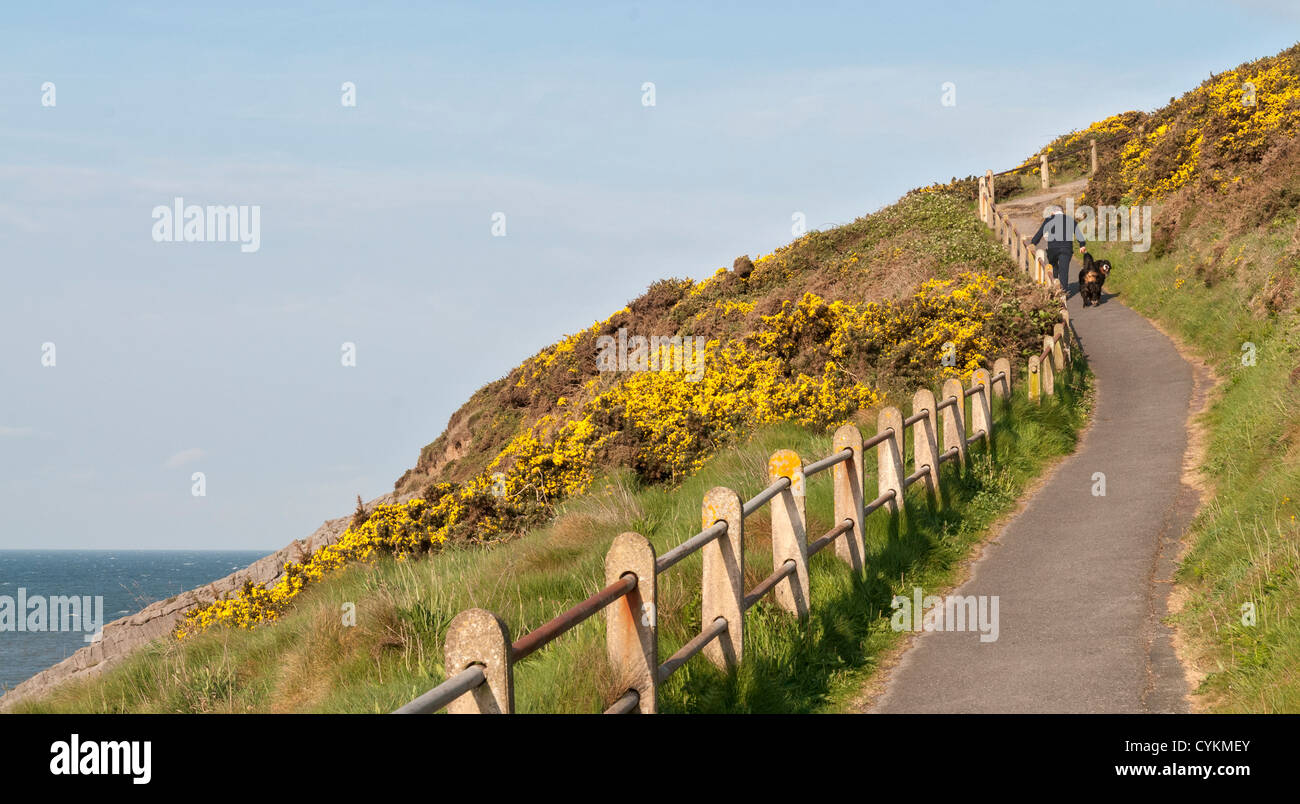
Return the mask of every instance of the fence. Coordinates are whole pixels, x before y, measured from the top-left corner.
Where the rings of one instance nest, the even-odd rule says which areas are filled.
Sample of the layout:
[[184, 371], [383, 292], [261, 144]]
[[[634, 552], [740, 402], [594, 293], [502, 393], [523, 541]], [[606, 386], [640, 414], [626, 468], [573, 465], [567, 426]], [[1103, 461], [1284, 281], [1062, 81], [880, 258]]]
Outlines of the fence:
[[[745, 613], [769, 594], [784, 611], [803, 618], [810, 609], [809, 558], [834, 545], [835, 555], [860, 573], [866, 569], [864, 522], [875, 511], [898, 517], [907, 488], [921, 481], [932, 504], [940, 504], [940, 466], [950, 460], [965, 468], [969, 448], [982, 441], [987, 449], [993, 438], [993, 399], [1009, 397], [1013, 373], [1009, 359], [997, 358], [992, 370], [976, 369], [967, 388], [954, 378], [944, 381], [938, 397], [928, 388], [914, 393], [909, 417], [893, 406], [878, 411], [876, 434], [865, 440], [856, 425], [843, 425], [833, 434], [833, 453], [806, 465], [793, 450], [778, 450], [769, 458], [766, 487], [746, 501], [730, 488], [714, 487], [702, 501], [702, 530], [658, 557], [649, 540], [634, 532], [620, 533], [605, 556], [605, 588], [512, 643], [508, 626], [493, 612], [476, 608], [461, 612], [449, 625], [443, 656], [447, 680], [395, 711], [399, 714], [431, 713], [446, 707], [451, 713], [514, 713], [514, 666], [587, 619], [605, 613], [607, 659], [626, 690], [605, 712], [611, 714], [657, 712], [659, 685], [699, 653], [723, 669], [736, 666], [744, 657]], [[659, 661], [657, 593], [659, 576], [695, 552], [703, 554], [701, 631], [667, 659]], [[1029, 358], [1025, 372], [1029, 399], [1055, 393], [1055, 373], [1065, 367], [1068, 354], [1069, 315], [1062, 307], [1062, 320], [1045, 339], [1042, 353]], [[1046, 264], [1041, 252], [1030, 257], [1022, 236], [993, 202], [991, 172], [980, 179], [979, 215], [1008, 247], [1021, 268], [1043, 285]], [[773, 573], [748, 591], [743, 586], [745, 520], [766, 506], [770, 506]], [[829, 470], [832, 474], [834, 527], [810, 543], [807, 536], [806, 487], [808, 479]], [[864, 455], [874, 448], [877, 466], [875, 495], [865, 501]], [[912, 428], [912, 470], [908, 473], [905, 452], [908, 428]]]
[[[1053, 158], [1060, 159], [1087, 151], [1089, 155], [1089, 176], [1096, 174], [1098, 169], [1098, 139], [1090, 138], [1085, 145], [1079, 145], [1067, 150], [1050, 152]], [[1042, 189], [1050, 188], [1049, 159], [1049, 152], [1045, 150], [1040, 154], [1040, 161], [1039, 170]], [[985, 175], [995, 177], [1021, 173], [1029, 168], [1023, 166]], [[1101, 142], [1106, 143], [1119, 139], [1126, 139], [1128, 134], [1122, 132], [1101, 138]]]

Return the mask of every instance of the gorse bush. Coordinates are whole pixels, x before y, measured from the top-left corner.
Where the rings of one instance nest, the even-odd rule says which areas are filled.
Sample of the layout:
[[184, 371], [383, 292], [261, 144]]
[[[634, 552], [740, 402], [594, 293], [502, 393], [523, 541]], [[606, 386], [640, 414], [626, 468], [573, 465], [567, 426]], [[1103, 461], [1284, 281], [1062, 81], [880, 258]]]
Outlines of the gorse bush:
[[1182, 188], [1194, 185], [1212, 191], [1246, 180], [1248, 172], [1265, 162], [1268, 152], [1294, 137], [1300, 127], [1300, 45], [1274, 56], [1251, 62], [1216, 75], [1148, 117], [1138, 114], [1123, 127], [1132, 133], [1124, 139], [1117, 159], [1104, 159], [1089, 184], [1088, 195], [1104, 203], [1138, 203], [1162, 199]]

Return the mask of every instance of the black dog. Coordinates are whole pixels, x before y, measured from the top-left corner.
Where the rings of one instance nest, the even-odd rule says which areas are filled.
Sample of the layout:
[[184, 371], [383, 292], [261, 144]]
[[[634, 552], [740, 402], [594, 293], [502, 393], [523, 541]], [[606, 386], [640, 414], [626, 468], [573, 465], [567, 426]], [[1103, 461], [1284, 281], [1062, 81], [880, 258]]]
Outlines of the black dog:
[[1102, 285], [1112, 269], [1108, 260], [1094, 260], [1091, 254], [1085, 253], [1083, 257], [1083, 267], [1078, 274], [1079, 291], [1083, 301], [1083, 306], [1097, 306], [1100, 302]]

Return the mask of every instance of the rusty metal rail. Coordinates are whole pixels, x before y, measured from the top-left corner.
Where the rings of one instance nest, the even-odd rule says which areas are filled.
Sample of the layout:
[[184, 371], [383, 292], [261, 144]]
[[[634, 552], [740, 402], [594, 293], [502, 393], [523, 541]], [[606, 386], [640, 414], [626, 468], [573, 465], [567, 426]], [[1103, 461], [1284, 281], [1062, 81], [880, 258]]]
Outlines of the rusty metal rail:
[[788, 560], [779, 567], [770, 575], [756, 586], [751, 592], [745, 595], [743, 599], [742, 611], [747, 611], [780, 582], [795, 573], [798, 568], [793, 560]]
[[854, 453], [850, 447], [832, 455], [804, 466], [803, 471], [805, 477], [809, 477], [834, 466], [837, 464], [852, 458]]
[[465, 669], [395, 711], [394, 714], [428, 714], [440, 710], [462, 695], [472, 691], [482, 685], [486, 679], [483, 669], [480, 665], [471, 665]]
[[727, 622], [724, 618], [718, 617], [698, 635], [684, 645], [658, 668], [658, 678], [661, 683], [669, 677], [674, 672], [697, 654], [712, 641], [727, 631]]
[[815, 541], [809, 544], [807, 548], [807, 553], [810, 558], [821, 550], [835, 541], [835, 539], [853, 529], [855, 523], [851, 520], [844, 520], [841, 524], [833, 528], [824, 535]]
[[917, 469], [917, 470], [903, 479], [903, 487], [907, 488], [930, 473], [930, 466], [926, 464]]
[[742, 516], [747, 518], [778, 494], [787, 489], [792, 485], [789, 477], [779, 477], [763, 490], [742, 505]]
[[567, 610], [515, 642], [511, 645], [511, 657], [514, 662], [520, 661], [605, 608], [610, 603], [626, 595], [636, 587], [638, 578], [634, 575], [625, 575], [577, 605]]
[[892, 427], [888, 427], [875, 435], [865, 440], [862, 448], [864, 452], [892, 438], [895, 432]]
[[873, 512], [889, 501], [896, 499], [897, 493], [892, 489], [890, 489], [879, 495], [876, 499], [864, 506], [864, 517]]
[[656, 560], [656, 571], [661, 573], [727, 532], [727, 522], [719, 521], [667, 552]]
[[608, 707], [603, 714], [627, 714], [635, 712], [640, 702], [640, 693], [636, 690], [630, 690]]

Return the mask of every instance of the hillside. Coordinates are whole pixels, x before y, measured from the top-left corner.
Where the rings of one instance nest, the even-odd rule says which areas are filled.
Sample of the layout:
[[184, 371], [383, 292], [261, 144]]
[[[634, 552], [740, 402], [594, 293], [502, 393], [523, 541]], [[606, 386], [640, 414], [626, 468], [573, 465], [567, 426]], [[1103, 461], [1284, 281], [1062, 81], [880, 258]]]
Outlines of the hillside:
[[[961, 377], [1003, 355], [1019, 360], [1038, 351], [1060, 305], [1026, 279], [975, 216], [973, 202], [952, 193], [917, 191], [876, 213], [827, 232], [810, 232], [788, 246], [698, 282], [665, 279], [602, 322], [555, 343], [473, 396], [398, 483], [394, 502], [359, 507], [345, 533], [286, 568], [274, 582], [251, 583], [222, 599], [190, 610], [175, 639], [165, 639], [97, 678], [18, 705], [26, 711], [389, 711], [436, 680], [445, 624], [461, 607], [491, 603], [526, 630], [587, 593], [605, 543], [617, 531], [634, 527], [664, 549], [680, 541], [698, 517], [698, 501], [684, 506], [674, 491], [712, 483], [751, 487], [776, 438], [810, 456], [825, 451], [829, 430], [845, 421], [873, 421], [873, 409], [896, 394], [950, 375]], [[941, 513], [911, 517], [904, 537], [882, 533], [873, 583], [853, 583], [848, 574], [828, 567], [825, 582], [841, 596], [834, 632], [821, 641], [773, 616], [765, 640], [782, 646], [786, 670], [730, 681], [702, 669], [683, 673], [671, 707], [680, 711], [811, 710], [849, 692], [897, 636], [862, 611], [886, 611], [893, 590], [905, 577], [941, 587], [988, 526], [1048, 462], [1071, 449], [1083, 412], [1086, 375], [1077, 371], [1060, 404], [1032, 405], [1018, 398], [1012, 426], [997, 432], [998, 461], [949, 485], [954, 505]], [[601, 335], [618, 339], [619, 332], [703, 340], [703, 364], [674, 369], [667, 345], [660, 370], [600, 371]], [[530, 664], [535, 682], [568, 690], [538, 697], [552, 709], [588, 712], [605, 693], [598, 669], [578, 673], [560, 663], [598, 636], [585, 628], [565, 650]], [[698, 586], [688, 581], [660, 607], [667, 616], [698, 607]], [[339, 625], [339, 606], [356, 604], [358, 628]], [[817, 681], [792, 698], [789, 685]], [[636, 348], [621, 359], [636, 368]], [[664, 632], [665, 642], [691, 636]]]

